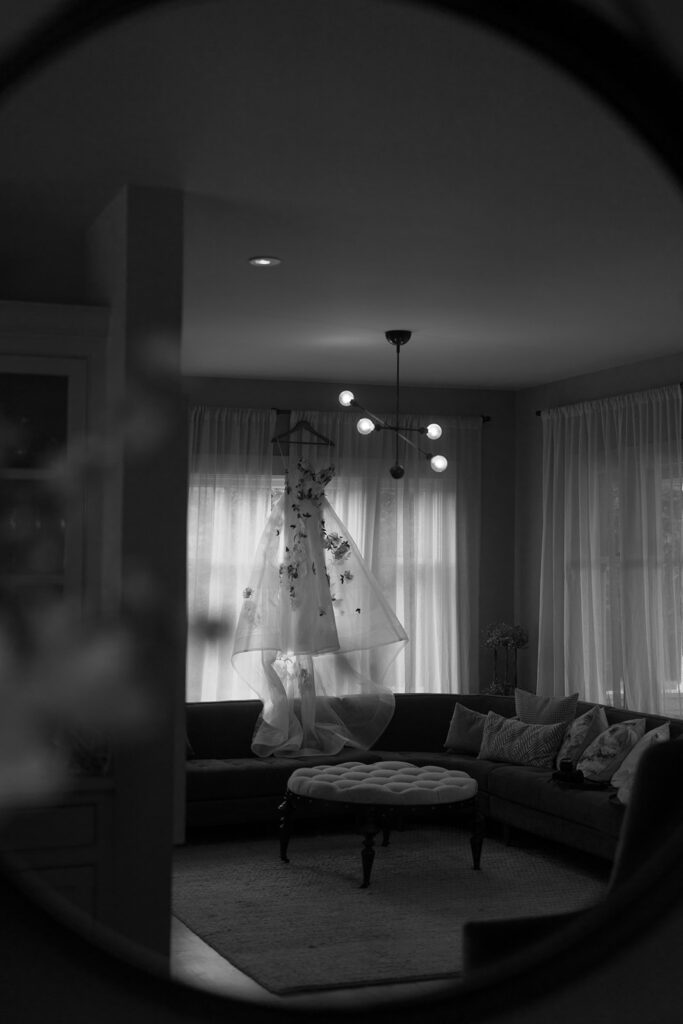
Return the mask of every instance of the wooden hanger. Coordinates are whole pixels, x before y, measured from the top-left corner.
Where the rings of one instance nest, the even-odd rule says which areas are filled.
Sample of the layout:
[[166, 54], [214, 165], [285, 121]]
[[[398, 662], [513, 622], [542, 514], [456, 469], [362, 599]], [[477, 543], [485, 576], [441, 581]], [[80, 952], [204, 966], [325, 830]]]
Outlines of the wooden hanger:
[[[273, 444], [279, 444], [281, 441], [286, 440], [305, 445], [318, 446], [335, 446], [335, 442], [316, 430], [307, 419], [300, 419], [291, 428], [276, 435], [271, 439]], [[319, 440], [301, 440], [300, 437], [294, 435], [301, 435], [305, 431]]]

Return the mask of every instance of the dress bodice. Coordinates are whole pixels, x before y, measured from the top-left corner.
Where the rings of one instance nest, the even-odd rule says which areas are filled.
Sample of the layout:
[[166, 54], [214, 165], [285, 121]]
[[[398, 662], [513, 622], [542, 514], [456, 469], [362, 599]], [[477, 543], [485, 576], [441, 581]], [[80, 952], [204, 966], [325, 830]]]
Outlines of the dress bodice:
[[311, 465], [306, 459], [299, 459], [297, 463], [296, 474], [293, 481], [286, 480], [285, 492], [289, 500], [289, 504], [293, 507], [297, 504], [311, 505], [315, 508], [320, 508], [325, 494], [325, 488], [335, 475], [334, 466], [329, 466], [317, 471]]

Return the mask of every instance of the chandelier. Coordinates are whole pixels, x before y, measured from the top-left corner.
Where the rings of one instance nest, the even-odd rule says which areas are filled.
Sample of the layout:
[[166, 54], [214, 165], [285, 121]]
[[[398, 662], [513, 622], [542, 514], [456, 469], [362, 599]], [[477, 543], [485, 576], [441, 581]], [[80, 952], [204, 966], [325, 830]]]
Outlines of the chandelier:
[[353, 407], [362, 411], [365, 415], [357, 421], [357, 431], [364, 435], [384, 429], [394, 431], [395, 435], [395, 460], [389, 471], [393, 478], [401, 479], [406, 471], [399, 461], [399, 438], [414, 448], [428, 461], [433, 471], [440, 473], [446, 469], [448, 464], [447, 459], [442, 455], [426, 451], [407, 436], [406, 431], [424, 435], [431, 440], [436, 440], [442, 436], [442, 430], [438, 423], [431, 423], [425, 427], [410, 427], [400, 422], [399, 404], [400, 400], [400, 349], [411, 339], [411, 330], [390, 330], [385, 332], [386, 340], [395, 347], [396, 357], [395, 423], [391, 424], [364, 408], [356, 399], [352, 391], [344, 389], [338, 396], [340, 404], [345, 407]]

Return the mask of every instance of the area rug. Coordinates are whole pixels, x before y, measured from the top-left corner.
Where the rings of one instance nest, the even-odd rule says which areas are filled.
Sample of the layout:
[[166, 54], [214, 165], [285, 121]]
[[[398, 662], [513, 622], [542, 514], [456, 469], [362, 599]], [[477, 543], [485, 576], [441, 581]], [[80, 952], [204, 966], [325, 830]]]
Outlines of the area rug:
[[464, 921], [552, 913], [589, 906], [605, 892], [607, 869], [587, 858], [574, 860], [548, 847], [517, 848], [489, 838], [485, 840], [480, 871], [473, 871], [468, 836], [461, 830], [436, 826], [394, 833], [387, 849], [378, 845], [370, 888], [361, 889], [361, 837], [353, 834], [293, 835], [289, 848], [290, 864], [279, 861], [277, 838], [186, 845], [175, 851], [173, 913], [233, 965], [275, 994], [441, 978], [457, 978], [462, 967], [461, 930]]

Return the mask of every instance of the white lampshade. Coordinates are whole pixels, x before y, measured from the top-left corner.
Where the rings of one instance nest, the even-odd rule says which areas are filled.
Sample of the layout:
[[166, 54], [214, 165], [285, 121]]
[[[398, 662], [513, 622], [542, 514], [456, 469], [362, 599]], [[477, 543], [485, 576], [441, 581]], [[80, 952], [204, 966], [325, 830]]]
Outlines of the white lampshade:
[[343, 390], [338, 397], [339, 403], [343, 406], [347, 407], [351, 406], [355, 396], [353, 392], [349, 390]]
[[357, 429], [359, 433], [365, 435], [369, 434], [375, 430], [375, 425], [373, 421], [367, 417], [363, 417], [357, 421]]
[[442, 429], [438, 423], [432, 423], [427, 426], [426, 430], [427, 436], [430, 440], [436, 440], [442, 436]]
[[434, 455], [430, 460], [430, 465], [433, 470], [438, 473], [442, 472], [448, 467], [448, 462], [446, 458], [442, 455]]

